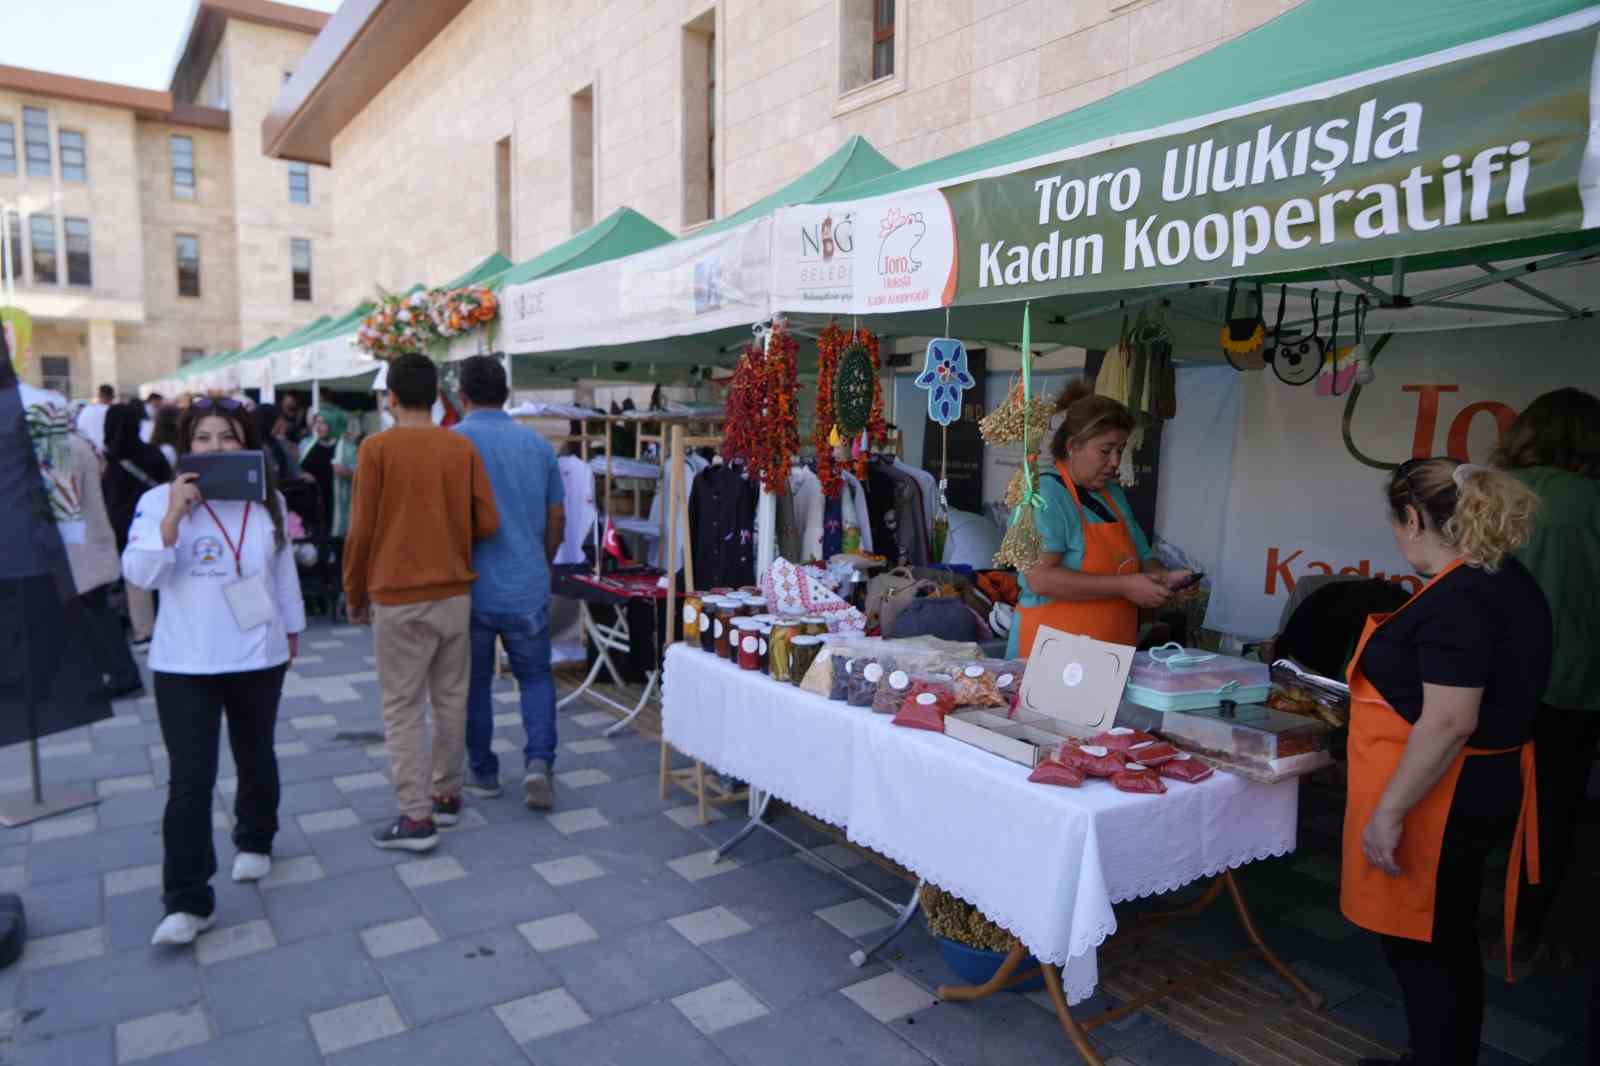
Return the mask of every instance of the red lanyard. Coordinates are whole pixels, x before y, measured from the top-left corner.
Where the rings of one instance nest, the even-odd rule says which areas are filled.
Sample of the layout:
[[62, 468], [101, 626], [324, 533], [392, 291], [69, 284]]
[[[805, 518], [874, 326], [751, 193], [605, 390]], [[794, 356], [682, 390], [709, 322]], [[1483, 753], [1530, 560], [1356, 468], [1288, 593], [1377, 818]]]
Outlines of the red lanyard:
[[237, 545], [229, 535], [226, 529], [207, 501], [202, 500], [202, 504], [222, 534], [235, 560], [236, 575], [242, 577], [241, 555], [250, 514], [251, 502], [246, 502]]

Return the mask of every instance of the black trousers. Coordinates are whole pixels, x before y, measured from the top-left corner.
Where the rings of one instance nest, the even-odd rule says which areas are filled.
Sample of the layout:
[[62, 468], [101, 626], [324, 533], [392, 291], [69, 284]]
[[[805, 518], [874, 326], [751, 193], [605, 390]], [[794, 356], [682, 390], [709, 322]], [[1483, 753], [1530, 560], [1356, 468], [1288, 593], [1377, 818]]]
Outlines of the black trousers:
[[1384, 935], [1382, 940], [1386, 958], [1401, 986], [1416, 1066], [1474, 1066], [1478, 1061], [1484, 1005], [1484, 973], [1479, 944], [1478, 924], [1485, 870], [1490, 852], [1510, 845], [1522, 794], [1519, 757], [1516, 753], [1466, 759], [1446, 826], [1437, 874], [1433, 935], [1430, 943]]
[[269, 855], [277, 829], [280, 786], [273, 741], [286, 664], [263, 670], [215, 675], [154, 674], [155, 697], [163, 739], [170, 758], [171, 777], [163, 822], [163, 903], [167, 914], [182, 912], [204, 917], [214, 912], [215, 898], [209, 882], [217, 871], [211, 812], [212, 793], [217, 780], [221, 722], [225, 715], [238, 780], [232, 841], [239, 850]]
[[83, 613], [86, 641], [108, 691], [120, 692], [141, 686], [141, 676], [123, 629], [121, 617], [111, 606], [108, 600], [109, 584], [81, 594], [77, 597]]
[[[1600, 710], [1566, 709], [1546, 705], [1540, 708], [1534, 727], [1540, 827], [1541, 885], [1524, 887], [1518, 908], [1522, 932], [1533, 943], [1543, 937], [1546, 920], [1574, 858], [1577, 819], [1600, 737]], [[1593, 942], [1572, 945], [1582, 951], [1593, 952], [1597, 946]]]

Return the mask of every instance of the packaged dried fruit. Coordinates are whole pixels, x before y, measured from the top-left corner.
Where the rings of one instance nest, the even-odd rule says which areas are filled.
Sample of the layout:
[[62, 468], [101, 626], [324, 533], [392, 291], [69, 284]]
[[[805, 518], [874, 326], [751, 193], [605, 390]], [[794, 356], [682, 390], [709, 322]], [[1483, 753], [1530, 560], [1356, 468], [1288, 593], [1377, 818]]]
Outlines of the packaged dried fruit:
[[1180, 753], [1160, 765], [1159, 772], [1162, 777], [1184, 781], [1190, 783], [1197, 783], [1205, 780], [1214, 774], [1214, 768], [1206, 762], [1187, 753]]
[[1015, 673], [1010, 670], [1011, 663], [1004, 660], [979, 660], [971, 663], [954, 665], [950, 668], [957, 707], [970, 707], [995, 708], [1009, 706], [1011, 700], [1001, 692], [999, 680], [1002, 676]]
[[940, 732], [944, 732], [944, 717], [956, 708], [948, 689], [929, 685], [920, 681], [913, 681], [912, 687], [893, 719], [895, 725]]
[[1051, 760], [1046, 760], [1036, 767], [1027, 779], [1031, 782], [1076, 788], [1082, 786], [1086, 777], [1084, 771], [1075, 766]]
[[1141, 764], [1129, 762], [1124, 769], [1114, 774], [1111, 779], [1114, 786], [1122, 791], [1138, 793], [1161, 794], [1166, 793], [1166, 787], [1156, 771]]
[[846, 702], [853, 707], [871, 707], [879, 684], [886, 672], [883, 664], [875, 658], [856, 658], [850, 670]]
[[912, 681], [911, 673], [896, 666], [889, 668], [892, 664], [886, 664], [870, 706], [875, 713], [886, 714], [893, 714], [897, 712], [901, 704], [909, 694]]
[[1135, 745], [1156, 741], [1156, 737], [1150, 733], [1127, 727], [1114, 727], [1090, 739], [1088, 743], [1120, 751], [1127, 751]]
[[1121, 752], [1112, 750], [1103, 746], [1089, 744], [1081, 745], [1069, 740], [1060, 747], [1056, 760], [1080, 769], [1089, 776], [1108, 778], [1122, 771], [1127, 761], [1126, 756]]
[[1178, 755], [1180, 750], [1167, 742], [1157, 739], [1136, 744], [1128, 749], [1129, 757], [1146, 766], [1158, 766]]

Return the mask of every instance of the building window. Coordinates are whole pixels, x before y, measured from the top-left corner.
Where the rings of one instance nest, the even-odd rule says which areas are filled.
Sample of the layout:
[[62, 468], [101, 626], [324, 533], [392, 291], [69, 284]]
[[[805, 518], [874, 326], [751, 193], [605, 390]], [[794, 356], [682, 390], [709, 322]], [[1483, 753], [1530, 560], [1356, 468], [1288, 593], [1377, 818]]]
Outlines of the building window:
[[205, 357], [205, 351], [203, 348], [185, 347], [180, 349], [180, 366], [184, 366], [197, 361]]
[[43, 389], [57, 392], [66, 397], [71, 397], [71, 357], [59, 355], [41, 355], [40, 360], [40, 384]]
[[289, 201], [294, 204], [309, 204], [311, 200], [309, 165], [303, 163], [290, 163], [288, 171], [289, 177]]
[[59, 159], [62, 181], [81, 183], [86, 182], [86, 157], [84, 136], [81, 132], [63, 129], [58, 131]]
[[309, 239], [291, 238], [291, 249], [292, 295], [295, 301], [312, 301], [312, 267], [311, 244]]
[[873, 45], [873, 57], [872, 76], [873, 80], [892, 76], [894, 72], [895, 0], [874, 0]]
[[65, 218], [64, 222], [66, 255], [67, 281], [68, 285], [92, 286], [91, 253], [91, 237], [89, 220], [80, 218]]
[[715, 217], [716, 156], [715, 151], [715, 106], [716, 82], [715, 10], [707, 12], [684, 27], [682, 43], [683, 127], [683, 215], [685, 224], [692, 225]]
[[26, 172], [29, 177], [50, 177], [52, 173], [47, 111], [38, 108], [24, 107], [23, 114]]
[[175, 198], [192, 200], [196, 198], [196, 176], [193, 138], [183, 135], [171, 135], [169, 149], [173, 194]]
[[58, 284], [57, 252], [54, 216], [34, 214], [29, 216], [30, 243], [32, 259], [32, 280], [34, 284]]
[[511, 140], [509, 136], [496, 141], [495, 148], [496, 240], [496, 250], [509, 258], [512, 252], [512, 163]]
[[595, 148], [594, 93], [592, 84], [572, 95], [570, 103], [571, 133], [571, 203], [572, 228], [575, 233], [593, 224], [595, 216]]
[[7, 175], [15, 175], [17, 171], [16, 146], [15, 139], [15, 124], [9, 120], [0, 121], [0, 174]]
[[200, 279], [200, 254], [198, 238], [194, 235], [178, 234], [175, 240], [178, 296], [197, 297], [201, 296]]
[[9, 246], [9, 278], [14, 283], [21, 283], [23, 276], [23, 246], [20, 214], [13, 212], [6, 212], [7, 230], [7, 242]]

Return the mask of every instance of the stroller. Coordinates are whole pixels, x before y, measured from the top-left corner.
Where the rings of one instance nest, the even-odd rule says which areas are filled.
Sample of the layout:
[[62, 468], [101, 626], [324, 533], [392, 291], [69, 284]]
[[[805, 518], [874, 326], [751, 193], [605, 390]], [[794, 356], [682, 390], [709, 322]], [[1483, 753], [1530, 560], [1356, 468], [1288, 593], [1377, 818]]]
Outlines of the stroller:
[[299, 573], [302, 593], [308, 615], [321, 613], [334, 622], [343, 618], [342, 568], [342, 539], [330, 536], [321, 491], [314, 481], [294, 481], [280, 484], [279, 488], [292, 516], [290, 534]]

